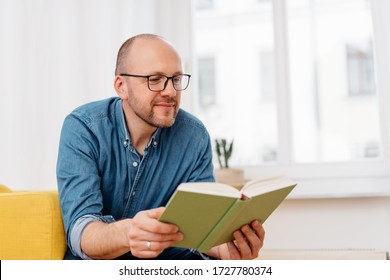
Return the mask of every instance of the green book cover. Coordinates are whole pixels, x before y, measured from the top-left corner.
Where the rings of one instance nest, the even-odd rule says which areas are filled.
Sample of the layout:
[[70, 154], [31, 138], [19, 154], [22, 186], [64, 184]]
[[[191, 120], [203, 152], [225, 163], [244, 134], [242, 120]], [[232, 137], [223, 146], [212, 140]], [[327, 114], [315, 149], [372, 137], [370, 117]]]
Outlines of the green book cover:
[[168, 203], [164, 212], [159, 220], [168, 223], [176, 224], [184, 235], [184, 239], [173, 246], [177, 247], [194, 248], [205, 253], [214, 246], [233, 240], [233, 232], [241, 227], [242, 225], [247, 224], [256, 219], [264, 222], [268, 217], [286, 197], [297, 184], [285, 178], [270, 178], [268, 179], [253, 180], [244, 185], [241, 191], [233, 187], [219, 183], [184, 183], [180, 185]]
[[251, 223], [254, 220], [258, 220], [263, 224], [266, 220], [277, 207], [287, 196], [296, 185], [292, 185], [287, 187], [269, 192], [249, 198], [238, 200], [235, 204], [218, 223], [203, 242], [197, 249], [202, 252], [206, 252], [214, 246], [234, 240], [233, 239], [233, 232], [240, 228], [243, 225]]

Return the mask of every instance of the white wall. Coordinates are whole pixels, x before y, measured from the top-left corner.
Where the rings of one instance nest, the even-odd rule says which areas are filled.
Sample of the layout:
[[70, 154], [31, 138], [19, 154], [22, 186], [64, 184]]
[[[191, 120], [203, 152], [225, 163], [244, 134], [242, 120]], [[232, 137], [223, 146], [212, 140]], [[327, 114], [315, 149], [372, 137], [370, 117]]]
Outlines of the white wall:
[[55, 169], [60, 131], [64, 117], [74, 108], [86, 102], [115, 95], [112, 86], [116, 52], [122, 41], [129, 37], [133, 31], [131, 16], [132, 4], [127, 1], [116, 1], [114, 4], [108, 1], [96, 1], [86, 0], [80, 1], [42, 0], [38, 1], [6, 0], [0, 2], [0, 101], [0, 154], [2, 159], [0, 163], [0, 182], [14, 189], [56, 189]]
[[300, 199], [287, 199], [265, 223], [266, 235], [264, 249], [304, 249], [308, 250], [325, 249], [336, 250], [343, 249], [365, 249], [390, 252], [390, 197], [370, 197], [358, 198], [346, 198]]
[[[96, 0], [1, 0], [0, 6], [0, 182], [15, 190], [34, 189], [56, 189], [56, 177], [55, 170], [60, 130], [65, 117], [71, 110], [84, 103], [117, 95], [112, 87], [117, 51], [125, 40], [138, 33], [157, 33], [164, 36], [173, 42], [182, 54], [187, 66], [190, 67], [189, 33], [179, 32], [175, 28], [177, 23], [188, 18], [190, 1], [170, 0], [161, 1], [147, 0], [120, 0], [116, 1]], [[177, 26], [188, 29], [187, 21]]]

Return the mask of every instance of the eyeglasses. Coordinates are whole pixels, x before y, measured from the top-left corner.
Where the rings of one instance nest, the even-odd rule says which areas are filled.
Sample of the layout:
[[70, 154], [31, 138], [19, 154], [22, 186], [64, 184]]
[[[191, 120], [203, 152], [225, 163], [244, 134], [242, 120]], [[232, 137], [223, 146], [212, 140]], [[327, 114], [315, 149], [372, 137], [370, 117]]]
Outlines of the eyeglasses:
[[188, 87], [190, 80], [191, 75], [187, 74], [180, 74], [170, 77], [168, 77], [164, 75], [150, 75], [146, 76], [121, 73], [120, 76], [125, 76], [141, 78], [146, 78], [148, 81], [148, 86], [149, 90], [156, 92], [159, 92], [165, 90], [169, 80], [172, 80], [172, 82], [174, 89], [178, 91], [182, 91], [186, 89]]

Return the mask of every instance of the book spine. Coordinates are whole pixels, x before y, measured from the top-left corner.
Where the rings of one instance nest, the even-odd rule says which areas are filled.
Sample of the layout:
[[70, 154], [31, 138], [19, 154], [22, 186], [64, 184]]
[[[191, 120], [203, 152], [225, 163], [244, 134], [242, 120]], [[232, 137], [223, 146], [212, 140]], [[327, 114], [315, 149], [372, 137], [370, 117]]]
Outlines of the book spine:
[[231, 240], [219, 240], [222, 234], [224, 234], [226, 229], [232, 221], [234, 221], [236, 217], [240, 215], [244, 208], [246, 207], [247, 203], [250, 199], [246, 200], [237, 199], [236, 201], [228, 210], [220, 220], [209, 233], [198, 247], [197, 250], [201, 252], [207, 252], [213, 247], [220, 244], [230, 241], [234, 239], [233, 235], [231, 235]]

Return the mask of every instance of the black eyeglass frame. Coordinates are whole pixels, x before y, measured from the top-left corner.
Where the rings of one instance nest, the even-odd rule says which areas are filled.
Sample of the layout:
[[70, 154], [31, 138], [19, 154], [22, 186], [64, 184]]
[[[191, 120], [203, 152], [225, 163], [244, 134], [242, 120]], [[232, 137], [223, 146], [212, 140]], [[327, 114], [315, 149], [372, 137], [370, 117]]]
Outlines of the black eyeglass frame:
[[[190, 74], [180, 74], [169, 77], [164, 75], [159, 74], [149, 75], [146, 76], [133, 74], [122, 73], [118, 75], [121, 76], [123, 76], [141, 78], [146, 78], [148, 81], [148, 89], [154, 92], [159, 92], [165, 90], [169, 80], [172, 80], [172, 84], [175, 90], [179, 91], [183, 91], [187, 89], [189, 85], [191, 76]], [[164, 77], [167, 79], [164, 83], [164, 87], [160, 90], [152, 90], [150, 87], [150, 82], [149, 78], [152, 77]], [[179, 76], [185, 76], [189, 79], [188, 80], [186, 87], [182, 89], [177, 89], [176, 87], [173, 79]]]

